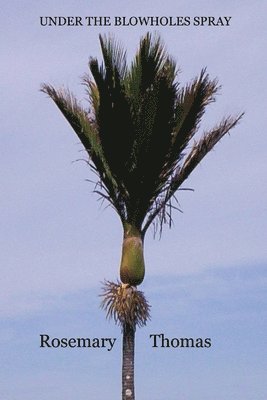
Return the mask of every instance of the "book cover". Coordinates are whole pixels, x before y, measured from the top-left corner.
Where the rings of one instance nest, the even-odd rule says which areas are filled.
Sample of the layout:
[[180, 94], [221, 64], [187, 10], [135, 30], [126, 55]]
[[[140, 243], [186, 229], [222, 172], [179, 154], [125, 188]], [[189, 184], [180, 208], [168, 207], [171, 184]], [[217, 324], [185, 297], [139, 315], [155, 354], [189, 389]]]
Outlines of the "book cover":
[[[1, 232], [1, 257], [0, 400], [70, 400], [74, 399], [207, 400], [265, 400], [267, 395], [266, 377], [266, 202], [267, 198], [266, 175], [266, 2], [174, 1], [82, 1], [14, 1], [3, 4], [1, 10]], [[134, 339], [136, 347], [129, 349], [129, 342]]]

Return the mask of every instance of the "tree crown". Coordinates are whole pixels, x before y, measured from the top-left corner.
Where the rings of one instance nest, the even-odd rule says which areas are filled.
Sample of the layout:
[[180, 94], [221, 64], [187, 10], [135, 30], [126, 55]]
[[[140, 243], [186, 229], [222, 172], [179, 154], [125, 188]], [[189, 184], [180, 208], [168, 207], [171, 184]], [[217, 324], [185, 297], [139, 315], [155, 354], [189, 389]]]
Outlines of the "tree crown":
[[219, 140], [238, 123], [243, 114], [225, 117], [217, 126], [203, 133], [199, 140], [192, 140], [199, 130], [201, 120], [208, 105], [214, 101], [219, 88], [217, 80], [212, 80], [204, 68], [198, 76], [182, 88], [177, 81], [177, 69], [174, 60], [168, 55], [159, 36], [148, 33], [141, 39], [135, 58], [128, 67], [126, 59], [126, 53], [113, 38], [100, 35], [100, 42], [103, 58], [101, 65], [96, 58], [90, 58], [89, 63], [90, 75], [85, 75], [83, 79], [90, 102], [90, 109], [86, 111], [69, 91], [55, 89], [52, 85], [42, 84], [42, 91], [48, 94], [56, 104], [77, 134], [89, 156], [89, 165], [97, 174], [99, 179], [94, 190], [110, 203], [118, 214], [123, 224], [129, 224], [144, 234], [152, 223], [161, 230], [164, 223], [172, 224], [172, 209], [177, 208], [174, 204], [176, 200], [175, 194], [194, 169]]

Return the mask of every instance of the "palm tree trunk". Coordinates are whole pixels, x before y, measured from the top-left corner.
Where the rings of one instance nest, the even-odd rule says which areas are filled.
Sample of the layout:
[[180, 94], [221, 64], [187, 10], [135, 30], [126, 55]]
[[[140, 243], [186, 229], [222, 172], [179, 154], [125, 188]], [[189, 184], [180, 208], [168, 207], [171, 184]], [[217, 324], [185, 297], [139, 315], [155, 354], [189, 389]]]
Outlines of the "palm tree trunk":
[[122, 364], [122, 400], [135, 400], [134, 385], [134, 358], [135, 336], [135, 328], [127, 323], [123, 327], [123, 347], [122, 351], [123, 355]]

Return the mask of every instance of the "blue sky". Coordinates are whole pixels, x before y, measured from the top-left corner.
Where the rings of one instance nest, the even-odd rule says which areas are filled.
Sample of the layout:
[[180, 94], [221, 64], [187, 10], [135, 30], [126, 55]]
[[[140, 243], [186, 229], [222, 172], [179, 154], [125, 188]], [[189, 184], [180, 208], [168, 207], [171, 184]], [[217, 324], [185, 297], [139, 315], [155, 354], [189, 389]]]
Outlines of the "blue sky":
[[[215, 104], [211, 105], [204, 119], [204, 127], [210, 127], [225, 115], [246, 112], [242, 122], [203, 161], [187, 182], [194, 192], [181, 192], [179, 199], [184, 214], [177, 213], [173, 230], [166, 228], [160, 241], [148, 233], [145, 246], [147, 273], [142, 288], [152, 304], [152, 321], [137, 333], [136, 368], [137, 399], [230, 400], [263, 400], [267, 397], [266, 376], [266, 250], [267, 216], [266, 161], [267, 155], [266, 122], [266, 4], [243, 1], [241, 6], [229, 1], [164, 1], [139, 1], [91, 2], [67, 0], [63, 3], [48, 1], [11, 2], [3, 6], [1, 14], [1, 44], [3, 61], [1, 67], [1, 195], [0, 199], [1, 233], [0, 350], [1, 354], [0, 393], [1, 400], [56, 400], [116, 398], [120, 395], [120, 330], [107, 320], [99, 309], [100, 280], [117, 278], [122, 234], [118, 219], [111, 209], [103, 210], [92, 192], [92, 187], [84, 180], [93, 176], [84, 163], [74, 161], [80, 157], [81, 146], [64, 119], [49, 99], [38, 90], [42, 81], [69, 87], [83, 100], [85, 95], [79, 79], [86, 71], [89, 55], [99, 56], [98, 33], [111, 31], [127, 46], [130, 59], [145, 28], [40, 27], [39, 16], [74, 15], [103, 15], [232, 16], [231, 25], [227, 27], [166, 27], [158, 29], [181, 69], [180, 80], [184, 83], [196, 76], [205, 65], [212, 78], [217, 76], [223, 88]], [[56, 336], [118, 337], [114, 351], [58, 350], [47, 351], [39, 349], [39, 333], [46, 333]], [[203, 350], [152, 349], [149, 334], [162, 332], [172, 337], [212, 337], [212, 348]]]

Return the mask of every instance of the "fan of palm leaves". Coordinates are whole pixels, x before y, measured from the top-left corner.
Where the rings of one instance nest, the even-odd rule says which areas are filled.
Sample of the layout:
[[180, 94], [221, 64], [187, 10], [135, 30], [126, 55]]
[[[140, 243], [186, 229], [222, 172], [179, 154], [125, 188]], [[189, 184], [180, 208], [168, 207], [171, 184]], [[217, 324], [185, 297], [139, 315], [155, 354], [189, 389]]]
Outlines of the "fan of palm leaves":
[[202, 134], [201, 139], [192, 140], [199, 130], [201, 119], [208, 105], [214, 101], [219, 88], [217, 80], [211, 80], [205, 69], [190, 83], [182, 88], [177, 81], [177, 71], [175, 63], [168, 55], [159, 37], [148, 33], [141, 39], [138, 51], [132, 63], [127, 66], [126, 53], [114, 39], [108, 36], [100, 36], [100, 42], [103, 58], [101, 65], [96, 58], [90, 58], [89, 63], [90, 75], [86, 75], [83, 79], [90, 101], [90, 109], [86, 111], [72, 94], [65, 90], [56, 90], [53, 86], [44, 84], [41, 89], [50, 96], [64, 115], [80, 139], [88, 154], [91, 168], [97, 172], [99, 179], [97, 191], [114, 207], [123, 224], [128, 223], [137, 228], [144, 236], [151, 223], [157, 222], [160, 229], [165, 222], [170, 224], [172, 219], [171, 212], [175, 193], [203, 158], [225, 134], [238, 123], [243, 114], [226, 117], [214, 128]]

